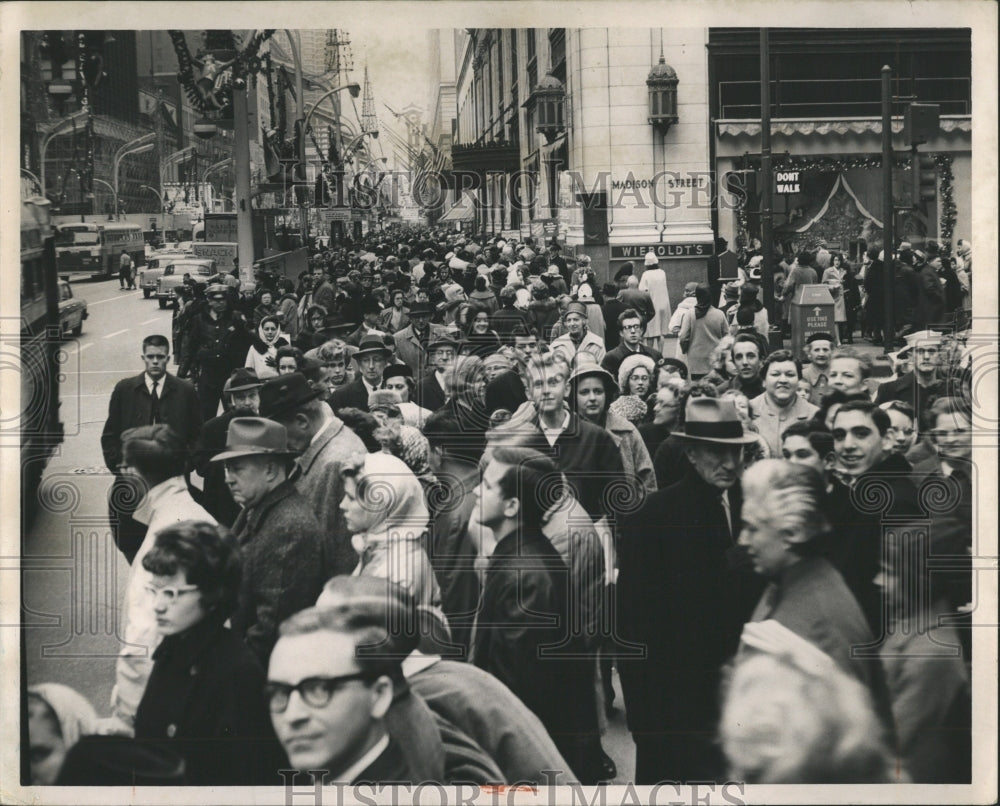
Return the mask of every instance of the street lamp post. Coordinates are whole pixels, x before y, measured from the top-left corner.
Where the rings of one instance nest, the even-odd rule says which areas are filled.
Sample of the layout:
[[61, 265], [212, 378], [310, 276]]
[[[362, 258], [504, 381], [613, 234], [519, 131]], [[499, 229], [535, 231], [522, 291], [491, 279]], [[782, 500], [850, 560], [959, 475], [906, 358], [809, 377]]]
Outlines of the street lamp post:
[[203, 173], [200, 185], [200, 189], [202, 204], [204, 212], [208, 212], [205, 199], [204, 186], [207, 184], [208, 176], [216, 171], [230, 166], [234, 164], [234, 158], [225, 158], [209, 166]]
[[163, 231], [165, 224], [163, 199], [161, 193], [151, 186], [143, 184], [139, 186], [141, 189], [145, 189], [151, 192], [157, 197], [158, 201], [160, 217], [160, 226], [161, 232]]
[[[318, 98], [305, 115], [299, 134], [299, 156], [304, 173], [305, 167], [305, 136], [309, 129], [309, 124], [313, 115], [323, 101], [346, 88], [355, 99], [360, 95], [360, 85], [356, 83], [350, 83], [333, 87]], [[301, 213], [303, 246], [305, 244], [307, 229], [307, 220], [308, 212], [303, 204]], [[338, 124], [340, 121], [339, 107], [335, 106], [335, 112]], [[346, 152], [340, 155], [342, 160]]]
[[119, 177], [119, 169], [121, 161], [127, 156], [145, 153], [155, 148], [156, 134], [151, 132], [127, 143], [120, 147], [115, 155], [113, 163], [113, 184], [115, 196], [115, 219], [119, 220], [119, 201], [118, 197]]
[[115, 201], [115, 209], [117, 210], [118, 205], [117, 196], [117, 192], [116, 188], [106, 181], [98, 178], [94, 177], [92, 181], [96, 183], [100, 184], [106, 187], [112, 194]]
[[50, 142], [58, 136], [66, 133], [66, 129], [75, 127], [76, 122], [85, 122], [87, 118], [87, 112], [81, 110], [60, 121], [53, 125], [51, 129], [43, 138], [40, 149], [40, 159], [39, 163], [40, 171], [40, 177], [43, 195], [46, 195], [46, 152]]

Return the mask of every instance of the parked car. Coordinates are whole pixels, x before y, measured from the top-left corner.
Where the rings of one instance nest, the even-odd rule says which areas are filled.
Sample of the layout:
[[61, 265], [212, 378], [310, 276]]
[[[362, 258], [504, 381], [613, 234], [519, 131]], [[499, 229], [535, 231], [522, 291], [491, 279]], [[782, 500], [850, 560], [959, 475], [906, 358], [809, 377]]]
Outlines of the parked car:
[[183, 284], [184, 275], [189, 274], [200, 282], [207, 282], [207, 279], [217, 274], [216, 261], [209, 259], [202, 259], [185, 257], [172, 260], [166, 264], [161, 275], [157, 281], [156, 294], [160, 308], [164, 308], [176, 299], [176, 288]]
[[143, 292], [144, 298], [148, 298], [156, 292], [157, 281], [162, 274], [164, 268], [168, 262], [178, 259], [186, 258], [190, 254], [177, 250], [162, 250], [157, 252], [153, 252], [146, 264], [139, 272], [138, 277], [140, 286]]
[[74, 296], [71, 285], [68, 280], [62, 279], [58, 282], [59, 296], [59, 312], [61, 331], [63, 335], [79, 336], [82, 332], [82, 323], [89, 315], [86, 300], [82, 298]]

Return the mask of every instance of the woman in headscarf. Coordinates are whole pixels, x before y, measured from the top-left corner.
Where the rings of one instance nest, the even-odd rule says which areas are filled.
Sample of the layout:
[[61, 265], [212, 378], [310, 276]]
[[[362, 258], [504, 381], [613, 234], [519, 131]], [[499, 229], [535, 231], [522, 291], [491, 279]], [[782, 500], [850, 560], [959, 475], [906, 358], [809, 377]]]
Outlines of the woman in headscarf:
[[619, 391], [611, 374], [595, 363], [585, 363], [577, 368], [569, 378], [570, 393], [567, 399], [570, 409], [584, 419], [608, 431], [619, 448], [622, 455], [626, 479], [635, 479], [649, 492], [656, 492], [656, 482], [651, 458], [636, 427], [627, 419], [608, 409], [618, 397]]
[[30, 782], [31, 786], [45, 786], [54, 784], [67, 753], [81, 737], [96, 732], [98, 719], [95, 709], [85, 697], [73, 689], [59, 683], [43, 683], [28, 687], [27, 699]]
[[693, 317], [685, 318], [679, 337], [682, 349], [686, 355], [691, 379], [698, 380], [709, 372], [712, 368], [709, 360], [713, 349], [728, 332], [728, 327], [725, 316], [720, 310], [712, 305], [710, 287], [706, 284], [699, 284], [695, 293], [696, 303]]
[[288, 346], [289, 342], [282, 332], [279, 317], [271, 315], [263, 317], [258, 327], [257, 335], [248, 351], [245, 366], [254, 369], [259, 379], [273, 378], [278, 376], [276, 359], [278, 348]]
[[425, 548], [430, 517], [420, 481], [401, 459], [382, 451], [357, 457], [343, 466], [344, 495], [341, 506], [347, 528], [353, 533], [352, 542], [361, 559], [352, 574], [381, 577], [398, 584], [410, 592], [419, 604], [436, 607], [440, 605], [441, 595]]

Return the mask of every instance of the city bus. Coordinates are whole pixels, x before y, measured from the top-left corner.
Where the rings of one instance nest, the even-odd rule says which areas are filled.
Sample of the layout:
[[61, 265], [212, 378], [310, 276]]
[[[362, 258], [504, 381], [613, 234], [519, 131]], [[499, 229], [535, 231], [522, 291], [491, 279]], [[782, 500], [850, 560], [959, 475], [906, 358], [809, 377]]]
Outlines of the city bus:
[[56, 243], [56, 254], [58, 270], [63, 275], [84, 275], [109, 278], [118, 275], [121, 252], [126, 249], [137, 267], [145, 263], [145, 243], [142, 227], [136, 224], [111, 222], [107, 223], [79, 222], [69, 222], [57, 226]]
[[[21, 388], [20, 415], [15, 427], [20, 443], [22, 491], [22, 527], [29, 526], [38, 508], [38, 489], [45, 466], [63, 440], [63, 427], [59, 417], [59, 366], [56, 353], [60, 346], [59, 293], [53, 229], [47, 200], [43, 198], [24, 199], [21, 204], [20, 258], [21, 266], [20, 296], [21, 304], [19, 377]], [[4, 417], [4, 437], [10, 422]]]

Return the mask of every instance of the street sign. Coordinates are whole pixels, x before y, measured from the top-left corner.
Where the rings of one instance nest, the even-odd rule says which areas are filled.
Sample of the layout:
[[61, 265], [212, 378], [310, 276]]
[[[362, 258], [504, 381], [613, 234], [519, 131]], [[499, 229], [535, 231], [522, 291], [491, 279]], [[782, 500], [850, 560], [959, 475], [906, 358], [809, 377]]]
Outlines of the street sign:
[[238, 268], [237, 254], [238, 250], [238, 244], [234, 242], [225, 243], [221, 242], [192, 243], [192, 251], [196, 256], [215, 260], [218, 270], [227, 273]]
[[235, 213], [226, 213], [214, 214], [208, 213], [204, 215], [205, 225], [205, 242], [220, 242], [231, 243], [238, 242], [237, 218]]
[[791, 304], [790, 316], [792, 336], [792, 352], [800, 361], [804, 358], [807, 339], [815, 333], [827, 333], [831, 335], [833, 343], [837, 345], [837, 330], [834, 315], [834, 301], [828, 286], [820, 283], [799, 286]]
[[341, 208], [326, 208], [321, 210], [322, 218], [325, 223], [329, 223], [338, 221], [343, 222], [347, 222], [351, 221], [351, 209], [347, 207]]
[[610, 260], [629, 260], [642, 259], [651, 249], [658, 258], [708, 258], [712, 253], [712, 243], [658, 243], [627, 245], [612, 245], [610, 251]]
[[775, 171], [775, 192], [778, 194], [797, 194], [801, 192], [800, 187], [800, 171], [796, 170]]

